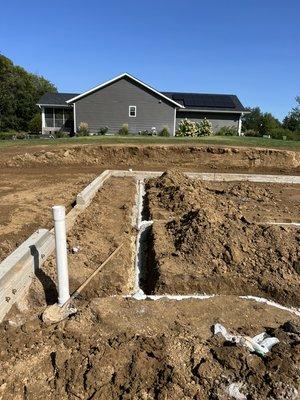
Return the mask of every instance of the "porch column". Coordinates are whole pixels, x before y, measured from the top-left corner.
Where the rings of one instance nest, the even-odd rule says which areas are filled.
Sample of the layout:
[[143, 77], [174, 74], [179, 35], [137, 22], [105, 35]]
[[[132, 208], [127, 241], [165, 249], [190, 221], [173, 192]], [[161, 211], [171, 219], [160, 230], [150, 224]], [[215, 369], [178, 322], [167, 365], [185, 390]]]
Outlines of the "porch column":
[[176, 134], [176, 117], [177, 109], [175, 106], [174, 111], [174, 116], [173, 127], [173, 131], [171, 135], [171, 136], [175, 136]]
[[74, 134], [78, 133], [77, 132], [77, 128], [76, 117], [76, 103], [73, 103], [73, 116], [74, 130]]
[[243, 136], [242, 129], [242, 121], [243, 113], [242, 113], [239, 118], [238, 125], [238, 134], [239, 136]]
[[45, 112], [45, 110], [43, 106], [42, 109], [42, 115], [41, 113], [42, 119], [42, 134], [44, 134], [44, 128], [46, 128]]

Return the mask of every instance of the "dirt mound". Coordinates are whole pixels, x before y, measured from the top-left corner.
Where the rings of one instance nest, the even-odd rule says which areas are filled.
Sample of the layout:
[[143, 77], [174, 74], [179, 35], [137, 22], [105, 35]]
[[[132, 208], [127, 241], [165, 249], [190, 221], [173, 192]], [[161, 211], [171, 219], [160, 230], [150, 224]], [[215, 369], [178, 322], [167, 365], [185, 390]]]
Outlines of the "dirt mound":
[[210, 170], [227, 171], [231, 170], [237, 171], [260, 171], [264, 173], [272, 171], [283, 172], [283, 171], [297, 173], [300, 169], [300, 152], [255, 148], [251, 149], [214, 146], [160, 145], [99, 145], [95, 144], [89, 145], [71, 145], [43, 146], [42, 148], [28, 147], [18, 148], [14, 150], [1, 151], [0, 166], [16, 167], [40, 165], [44, 166], [81, 165], [88, 166], [107, 165], [110, 169], [130, 166], [136, 168], [137, 166], [141, 169], [146, 168], [168, 168], [172, 166], [194, 170]]
[[[204, 186], [203, 182], [192, 181], [178, 172], [169, 171], [159, 178], [150, 180], [147, 185], [147, 201], [149, 205], [150, 215], [154, 220], [153, 229], [153, 244], [154, 262], [158, 270], [158, 278], [154, 289], [154, 293], [190, 293], [198, 292], [264, 296], [288, 305], [300, 306], [299, 284], [300, 234], [296, 229], [277, 226], [263, 226], [250, 222], [232, 200], [223, 201]], [[235, 191], [244, 185], [234, 185]], [[253, 191], [247, 195], [256, 195]]]
[[[295, 400], [299, 398], [300, 377], [299, 370], [300, 343], [299, 326], [288, 322], [278, 328], [267, 328], [268, 333], [279, 338], [280, 342], [264, 357], [251, 353], [247, 349], [230, 344], [220, 337], [209, 335], [207, 339], [201, 335], [196, 325], [190, 328], [191, 321], [187, 315], [189, 308], [182, 305], [186, 311], [178, 309], [170, 321], [164, 330], [158, 326], [156, 331], [141, 332], [139, 321], [143, 309], [148, 311], [150, 326], [157, 321], [146, 302], [135, 302], [129, 309], [129, 303], [121, 305], [122, 310], [132, 317], [131, 326], [125, 330], [120, 327], [113, 326], [112, 316], [117, 314], [115, 309], [106, 319], [105, 314], [110, 304], [106, 301], [106, 307], [103, 311], [94, 304], [81, 304], [81, 312], [69, 320], [56, 326], [46, 327], [37, 320], [30, 321], [17, 328], [7, 323], [1, 325], [1, 362], [0, 395], [3, 399], [92, 399], [156, 400], [171, 399], [194, 400], [219, 399], [234, 399], [229, 394], [230, 386], [235, 385], [240, 386], [240, 392], [245, 394], [247, 399]], [[166, 314], [165, 319], [171, 318]]]

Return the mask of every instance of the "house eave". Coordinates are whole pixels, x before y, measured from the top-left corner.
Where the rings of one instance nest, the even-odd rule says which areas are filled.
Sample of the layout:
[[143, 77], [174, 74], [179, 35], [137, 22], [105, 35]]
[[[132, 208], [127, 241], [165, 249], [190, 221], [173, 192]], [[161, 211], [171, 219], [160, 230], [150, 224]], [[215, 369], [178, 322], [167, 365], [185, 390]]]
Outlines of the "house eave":
[[45, 104], [37, 103], [36, 105], [39, 107], [66, 107], [64, 108], [68, 107], [72, 107], [72, 105], [66, 104]]
[[198, 109], [182, 108], [182, 107], [177, 111], [194, 112], [213, 113], [222, 113], [241, 114], [246, 114], [250, 113], [250, 111], [242, 110], [222, 110], [214, 109], [216, 110], [208, 109]]

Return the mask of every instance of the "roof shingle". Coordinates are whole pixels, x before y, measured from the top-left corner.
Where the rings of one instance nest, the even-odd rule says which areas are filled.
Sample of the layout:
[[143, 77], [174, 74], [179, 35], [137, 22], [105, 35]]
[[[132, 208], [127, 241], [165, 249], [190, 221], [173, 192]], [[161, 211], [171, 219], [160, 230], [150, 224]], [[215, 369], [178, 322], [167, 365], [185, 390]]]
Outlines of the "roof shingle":
[[65, 102], [73, 97], [77, 96], [77, 94], [75, 93], [51, 93], [47, 92], [39, 99], [38, 104], [43, 105], [64, 105], [68, 106], [69, 105]]
[[[195, 93], [173, 92], [160, 92], [165, 96], [180, 104], [187, 110], [200, 110], [225, 111], [227, 110], [232, 111], [239, 111], [241, 112], [246, 111], [236, 95], [226, 94], [211, 94]], [[68, 105], [66, 101], [79, 95], [76, 93], [45, 93], [39, 100], [38, 104], [43, 105]]]

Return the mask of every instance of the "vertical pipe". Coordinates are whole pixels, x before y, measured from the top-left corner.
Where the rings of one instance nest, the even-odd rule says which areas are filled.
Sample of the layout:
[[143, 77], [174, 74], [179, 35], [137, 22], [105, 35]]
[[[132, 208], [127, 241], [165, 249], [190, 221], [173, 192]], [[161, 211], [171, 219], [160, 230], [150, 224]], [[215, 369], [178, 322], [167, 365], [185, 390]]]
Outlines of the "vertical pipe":
[[65, 206], [53, 206], [52, 208], [54, 221], [55, 231], [56, 262], [58, 281], [58, 303], [61, 307], [70, 297], [69, 290], [68, 264], [67, 257], [66, 234], [65, 213]]

